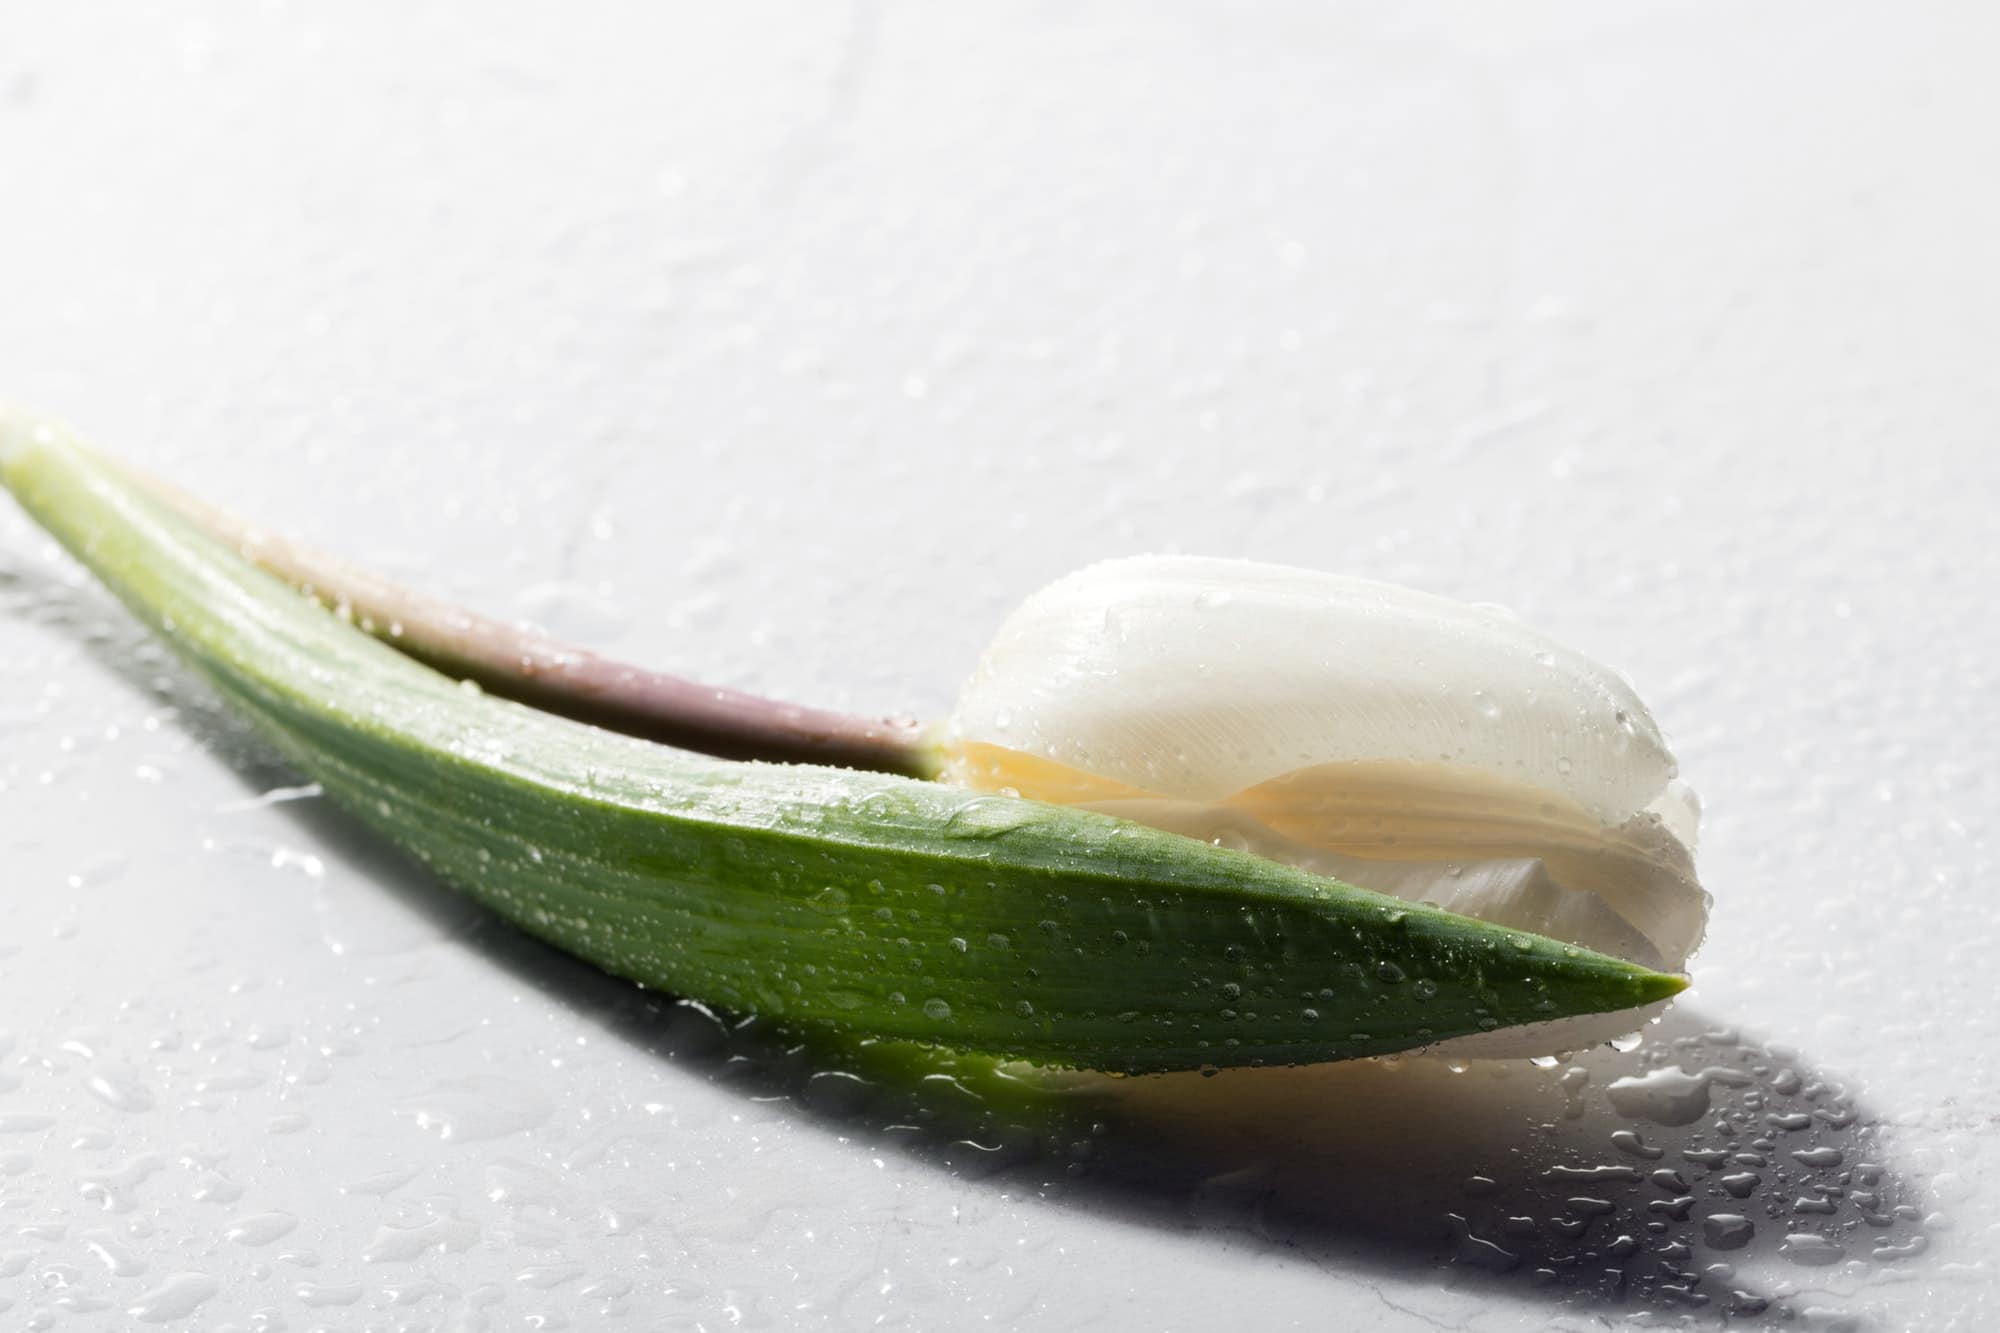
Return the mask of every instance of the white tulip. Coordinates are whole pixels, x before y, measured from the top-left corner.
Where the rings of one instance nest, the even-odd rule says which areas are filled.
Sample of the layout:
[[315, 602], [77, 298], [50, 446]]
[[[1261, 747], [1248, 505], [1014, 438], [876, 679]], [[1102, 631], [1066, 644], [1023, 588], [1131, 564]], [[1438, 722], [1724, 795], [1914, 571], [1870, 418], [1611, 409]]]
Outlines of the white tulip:
[[[1095, 809], [1283, 861], [1369, 889], [1587, 947], [1659, 970], [1679, 971], [1701, 939], [1709, 903], [1692, 867], [1697, 807], [1653, 718], [1624, 679], [1498, 610], [1359, 579], [1242, 561], [1142, 556], [1091, 566], [1036, 593], [1007, 620], [962, 694], [946, 734], [947, 779], [974, 788]], [[1457, 1056], [1533, 1056], [1586, 1046], [1636, 1029], [1658, 1006], [1461, 1037], [1431, 1049]]]

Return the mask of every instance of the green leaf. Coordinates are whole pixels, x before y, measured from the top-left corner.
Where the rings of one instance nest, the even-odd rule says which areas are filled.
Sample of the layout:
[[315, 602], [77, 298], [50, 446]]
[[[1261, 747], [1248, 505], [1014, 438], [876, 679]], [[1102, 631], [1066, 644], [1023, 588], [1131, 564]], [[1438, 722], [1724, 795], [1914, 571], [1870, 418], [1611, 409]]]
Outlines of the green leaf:
[[716, 1005], [877, 1039], [918, 1041], [1052, 1064], [1135, 1072], [1318, 1061], [1383, 1054], [1497, 1027], [1642, 1005], [1682, 990], [1682, 978], [1333, 882], [1279, 864], [1088, 812], [970, 793], [932, 782], [828, 768], [710, 760], [589, 727], [481, 694], [395, 652], [245, 562], [55, 430], [0, 417], [0, 477], [25, 507], [329, 795], [450, 882], [528, 931], [615, 974]]

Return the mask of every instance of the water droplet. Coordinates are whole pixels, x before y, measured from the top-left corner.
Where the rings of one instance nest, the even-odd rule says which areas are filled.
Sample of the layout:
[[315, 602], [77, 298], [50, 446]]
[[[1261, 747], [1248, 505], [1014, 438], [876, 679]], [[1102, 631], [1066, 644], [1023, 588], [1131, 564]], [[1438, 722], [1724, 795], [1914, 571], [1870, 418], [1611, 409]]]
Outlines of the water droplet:
[[243, 813], [279, 804], [318, 798], [323, 794], [321, 786], [316, 783], [297, 786], [282, 786], [271, 788], [255, 796], [225, 803], [214, 807], [217, 814]]
[[360, 1283], [324, 1283], [304, 1282], [294, 1286], [294, 1295], [302, 1305], [315, 1308], [351, 1306], [361, 1299], [363, 1289]]
[[1832, 1265], [1845, 1257], [1845, 1249], [1836, 1242], [1815, 1233], [1790, 1233], [1779, 1246], [1779, 1253], [1791, 1262], [1803, 1266], [1818, 1267]]
[[1705, 1242], [1715, 1250], [1732, 1250], [1741, 1248], [1748, 1243], [1754, 1233], [1754, 1224], [1747, 1218], [1739, 1214], [1717, 1213], [1703, 1218], [1703, 1233]]
[[1639, 1134], [1634, 1131], [1621, 1129], [1610, 1134], [1611, 1142], [1620, 1150], [1632, 1156], [1647, 1160], [1659, 1160], [1664, 1156], [1665, 1150], [1645, 1144]]
[[1456, 1262], [1498, 1273], [1510, 1272], [1521, 1263], [1519, 1255], [1473, 1233], [1466, 1218], [1459, 1214], [1453, 1213], [1446, 1216], [1456, 1242], [1454, 1258]]
[[1737, 1070], [1709, 1067], [1691, 1074], [1678, 1066], [1668, 1066], [1642, 1075], [1619, 1078], [1607, 1086], [1607, 1094], [1614, 1107], [1623, 1114], [1665, 1126], [1680, 1126], [1693, 1123], [1709, 1111], [1711, 1104], [1711, 1086], [1718, 1083], [1742, 1087], [1752, 1081], [1749, 1075]]
[[878, 1092], [878, 1085], [847, 1070], [828, 1069], [816, 1071], [808, 1077], [801, 1098], [802, 1104], [819, 1116], [846, 1117], [858, 1114], [868, 1106]]
[[1761, 1178], [1754, 1173], [1746, 1171], [1724, 1175], [1719, 1178], [1718, 1182], [1725, 1191], [1734, 1198], [1740, 1199], [1748, 1197], [1761, 1183]]
[[923, 1011], [926, 1017], [934, 1021], [943, 1021], [949, 1019], [952, 1011], [949, 1003], [942, 998], [934, 997], [925, 1001]]
[[1899, 1245], [1881, 1241], [1870, 1251], [1870, 1257], [1881, 1262], [1890, 1262], [1924, 1253], [1930, 1241], [1927, 1236], [1919, 1234]]
[[148, 1266], [146, 1262], [130, 1252], [110, 1229], [88, 1232], [81, 1237], [91, 1255], [101, 1262], [112, 1276], [120, 1277], [133, 1276], [144, 1272]]
[[349, 1195], [383, 1197], [413, 1180], [419, 1173], [415, 1167], [382, 1171], [340, 1187], [340, 1192]]
[[361, 1253], [367, 1263], [408, 1262], [434, 1250], [444, 1253], [459, 1253], [471, 1248], [480, 1238], [480, 1228], [472, 1222], [450, 1214], [436, 1215], [414, 1225], [382, 1227]]
[[141, 1295], [133, 1305], [127, 1307], [127, 1313], [142, 1322], [161, 1323], [185, 1319], [196, 1309], [220, 1290], [220, 1284], [211, 1276], [196, 1272], [179, 1272], [168, 1277], [156, 1287]]
[[1035, 818], [1034, 807], [1028, 804], [996, 797], [980, 797], [966, 802], [955, 810], [945, 822], [944, 831], [950, 837], [980, 839], [996, 838], [1032, 822]]
[[85, 1086], [98, 1100], [117, 1110], [136, 1113], [150, 1110], [154, 1104], [153, 1094], [135, 1071], [123, 1066], [105, 1066], [86, 1076]]
[[268, 1244], [288, 1234], [297, 1227], [298, 1219], [293, 1215], [279, 1210], [241, 1217], [230, 1223], [225, 1232], [227, 1238], [240, 1244], [254, 1247]]

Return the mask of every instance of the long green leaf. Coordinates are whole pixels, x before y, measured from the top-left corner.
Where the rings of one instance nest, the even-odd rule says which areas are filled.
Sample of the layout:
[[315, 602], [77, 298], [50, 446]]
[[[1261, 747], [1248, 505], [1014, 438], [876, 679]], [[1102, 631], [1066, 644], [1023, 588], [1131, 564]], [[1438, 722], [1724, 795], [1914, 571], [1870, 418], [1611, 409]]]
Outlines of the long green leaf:
[[1632, 1007], [1675, 994], [1685, 982], [1587, 951], [1367, 892], [1275, 863], [1088, 812], [968, 793], [932, 782], [826, 768], [710, 760], [608, 733], [480, 694], [392, 651], [243, 561], [53, 429], [0, 418], [0, 478], [34, 516], [336, 800], [457, 886], [531, 933], [628, 979], [734, 1010], [1054, 1064], [1136, 1072], [1328, 1060], [1388, 1053], [1495, 1027]]

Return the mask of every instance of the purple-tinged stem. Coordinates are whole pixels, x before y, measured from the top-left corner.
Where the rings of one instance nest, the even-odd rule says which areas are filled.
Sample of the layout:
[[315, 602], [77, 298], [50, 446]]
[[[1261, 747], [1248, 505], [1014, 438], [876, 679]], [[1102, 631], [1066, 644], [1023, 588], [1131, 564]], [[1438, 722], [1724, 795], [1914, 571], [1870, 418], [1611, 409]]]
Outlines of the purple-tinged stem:
[[587, 650], [562, 645], [536, 632], [463, 609], [273, 534], [133, 468], [124, 468], [147, 491], [249, 561], [347, 617], [366, 632], [447, 675], [476, 682], [484, 690], [548, 712], [665, 744], [727, 758], [820, 764], [935, 778], [939, 760], [922, 727], [909, 719], [873, 719], [782, 702], [735, 690], [719, 688], [608, 659]]

